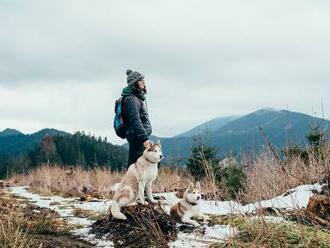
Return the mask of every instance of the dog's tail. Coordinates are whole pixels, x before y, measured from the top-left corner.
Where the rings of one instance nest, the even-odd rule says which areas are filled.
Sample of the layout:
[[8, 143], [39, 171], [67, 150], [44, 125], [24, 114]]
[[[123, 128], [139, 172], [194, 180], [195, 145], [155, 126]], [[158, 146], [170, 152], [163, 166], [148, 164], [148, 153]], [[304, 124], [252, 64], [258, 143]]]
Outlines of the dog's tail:
[[110, 187], [110, 191], [114, 192], [118, 191], [122, 184], [121, 183], [117, 183], [115, 184]]
[[120, 207], [116, 201], [113, 201], [110, 207], [110, 211], [112, 216], [116, 219], [126, 220], [128, 218], [120, 211]]

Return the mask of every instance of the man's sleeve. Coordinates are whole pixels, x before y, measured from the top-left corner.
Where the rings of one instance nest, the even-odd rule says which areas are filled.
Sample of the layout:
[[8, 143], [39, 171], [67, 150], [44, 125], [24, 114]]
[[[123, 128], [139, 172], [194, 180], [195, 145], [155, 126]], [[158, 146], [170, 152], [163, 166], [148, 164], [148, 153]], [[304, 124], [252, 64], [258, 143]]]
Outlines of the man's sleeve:
[[138, 99], [135, 98], [137, 97], [132, 96], [128, 96], [125, 100], [125, 113], [127, 118], [128, 124], [128, 126], [132, 128], [134, 132], [142, 142], [148, 140], [148, 135], [147, 135], [140, 118], [139, 107], [140, 103]]

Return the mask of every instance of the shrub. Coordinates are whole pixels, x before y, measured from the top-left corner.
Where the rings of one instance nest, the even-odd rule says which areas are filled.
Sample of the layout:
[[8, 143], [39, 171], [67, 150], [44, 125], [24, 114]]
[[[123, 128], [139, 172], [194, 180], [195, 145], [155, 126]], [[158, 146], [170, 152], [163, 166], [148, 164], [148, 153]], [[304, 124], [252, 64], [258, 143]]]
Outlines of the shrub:
[[216, 179], [219, 184], [220, 184], [220, 188], [224, 187], [225, 191], [229, 192], [228, 193], [231, 198], [235, 198], [239, 192], [243, 190], [246, 178], [245, 172], [241, 166], [229, 165], [228, 167], [222, 168], [216, 173]]
[[206, 141], [205, 136], [201, 135], [196, 135], [198, 136], [193, 137], [193, 143], [191, 147], [191, 154], [189, 160], [188, 158], [187, 168], [190, 173], [195, 179], [196, 180], [200, 180], [206, 176], [207, 176], [207, 170], [206, 165], [210, 165], [211, 167], [212, 173], [214, 168], [218, 163], [219, 160], [218, 160], [216, 156], [217, 151], [215, 147], [212, 147], [208, 145]]

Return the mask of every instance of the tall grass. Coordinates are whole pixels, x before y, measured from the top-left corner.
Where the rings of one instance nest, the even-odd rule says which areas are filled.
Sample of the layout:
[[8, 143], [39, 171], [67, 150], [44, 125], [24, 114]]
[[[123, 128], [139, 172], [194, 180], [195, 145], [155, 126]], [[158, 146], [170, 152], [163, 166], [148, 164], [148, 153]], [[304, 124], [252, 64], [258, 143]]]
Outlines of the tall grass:
[[[308, 159], [307, 161], [297, 156], [286, 159], [280, 160], [276, 158], [270, 153], [266, 151], [257, 156], [253, 159], [249, 159], [244, 155], [239, 163], [244, 166], [246, 177], [244, 190], [236, 197], [245, 202], [254, 202], [259, 200], [268, 199], [279, 195], [294, 187], [304, 184], [312, 184], [318, 182], [323, 178], [330, 174], [330, 146], [324, 146], [322, 153], [322, 160], [311, 150], [308, 151]], [[85, 170], [80, 167], [74, 167], [72, 173], [63, 167], [57, 165], [53, 166], [43, 165], [31, 171], [27, 174], [14, 176], [13, 179], [17, 184], [31, 186], [31, 189], [44, 195], [55, 194], [62, 194], [72, 196], [79, 196], [85, 193], [98, 192], [105, 197], [109, 197], [111, 192], [111, 188], [115, 183], [120, 182], [124, 172], [112, 172], [107, 169], [98, 168], [91, 170]], [[185, 189], [194, 178], [185, 170], [173, 167], [166, 167], [162, 166], [160, 170], [157, 178], [153, 185], [154, 191], [159, 192], [179, 191]], [[217, 199], [221, 196], [228, 194], [228, 189], [219, 187], [217, 189], [214, 173], [211, 163], [204, 158], [203, 165], [206, 177], [201, 181], [203, 192]]]
[[27, 234], [26, 230], [22, 225], [22, 224], [16, 221], [18, 219], [8, 216], [1, 216], [0, 221], [0, 247], [3, 248], [28, 248], [33, 246], [33, 240]]
[[56, 193], [59, 194], [63, 194], [71, 196], [78, 196], [88, 192], [97, 191], [105, 195], [110, 193], [112, 185], [120, 181], [123, 173], [117, 172], [112, 172], [106, 169], [98, 168], [91, 170], [85, 170], [78, 166], [74, 167], [72, 171], [66, 168], [57, 165], [53, 166], [43, 165], [35, 169], [24, 175], [23, 174], [15, 175], [13, 178], [15, 182], [21, 185], [25, 185], [30, 186], [32, 190], [44, 195], [48, 195]]
[[264, 152], [247, 165], [246, 173], [247, 177], [245, 185], [244, 195], [243, 196], [244, 200], [249, 202], [271, 198], [279, 195], [290, 189], [303, 184], [312, 184], [318, 182], [329, 174], [330, 154], [330, 147], [325, 145], [322, 155], [323, 153], [322, 159], [310, 149], [308, 152], [308, 159], [307, 161], [297, 156], [291, 157], [285, 160], [279, 160], [275, 158], [270, 153]]
[[[97, 192], [104, 197], [109, 197], [111, 193], [111, 189], [114, 184], [119, 182], [124, 174], [123, 172], [113, 172], [107, 169], [98, 168], [91, 170], [85, 170], [78, 166], [74, 167], [72, 171], [66, 168], [56, 165], [53, 166], [43, 165], [31, 171], [27, 174], [21, 174], [15, 175], [12, 179], [16, 184], [30, 186], [32, 191], [38, 192], [43, 195], [60, 194], [71, 196], [80, 196], [87, 193]], [[174, 191], [178, 189], [186, 187], [192, 180], [191, 176], [186, 172], [177, 168], [161, 167], [157, 178], [153, 185], [154, 192], [165, 192]]]

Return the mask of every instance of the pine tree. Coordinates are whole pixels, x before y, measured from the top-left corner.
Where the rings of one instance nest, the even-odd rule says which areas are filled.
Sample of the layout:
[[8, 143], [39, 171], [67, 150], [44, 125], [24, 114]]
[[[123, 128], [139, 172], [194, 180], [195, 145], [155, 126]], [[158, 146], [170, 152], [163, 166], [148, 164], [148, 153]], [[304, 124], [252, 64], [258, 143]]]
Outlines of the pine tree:
[[206, 167], [207, 165], [211, 165], [212, 169], [216, 166], [219, 160], [218, 160], [216, 155], [217, 153], [217, 149], [208, 145], [207, 142], [207, 134], [200, 134], [193, 137], [193, 143], [191, 147], [191, 153], [187, 163], [187, 169], [196, 180], [200, 180], [204, 177], [206, 176]]

